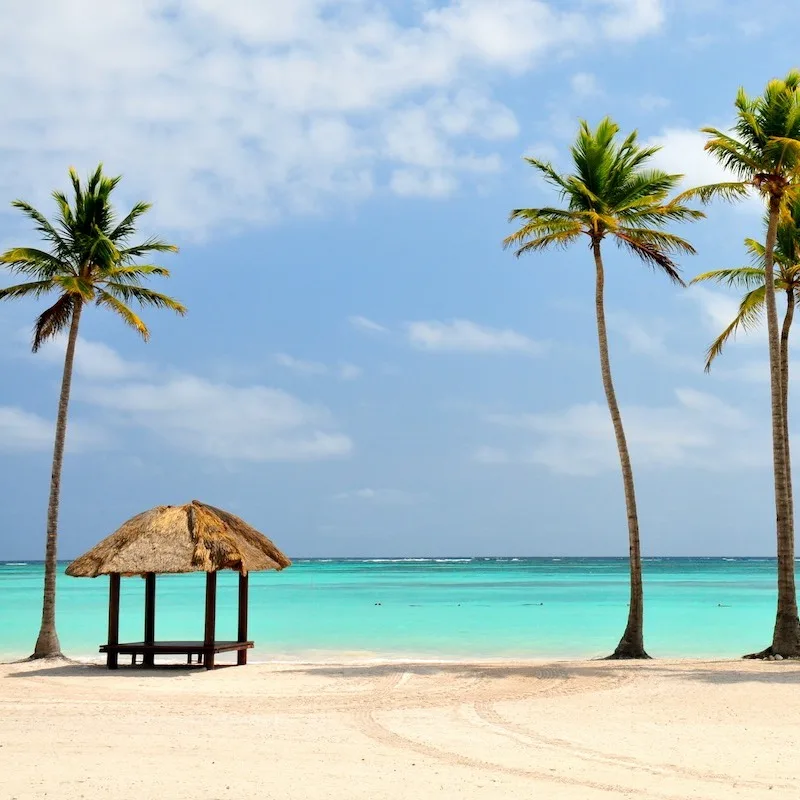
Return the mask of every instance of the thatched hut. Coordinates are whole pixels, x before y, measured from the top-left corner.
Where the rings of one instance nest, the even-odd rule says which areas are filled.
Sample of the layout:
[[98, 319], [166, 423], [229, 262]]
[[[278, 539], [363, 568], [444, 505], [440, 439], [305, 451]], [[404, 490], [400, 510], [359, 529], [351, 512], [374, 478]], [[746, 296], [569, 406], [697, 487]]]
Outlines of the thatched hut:
[[[254, 645], [247, 638], [248, 574], [253, 571], [282, 570], [292, 562], [265, 536], [233, 514], [194, 500], [184, 506], [159, 506], [131, 518], [116, 531], [69, 565], [65, 574], [76, 577], [95, 577], [108, 574], [110, 578], [108, 643], [100, 648], [107, 656], [108, 668], [117, 668], [119, 654], [131, 655], [133, 663], [140, 654], [144, 666], [153, 666], [155, 654], [183, 654], [191, 665], [193, 654], [209, 669], [213, 668], [217, 652], [237, 651], [237, 664], [246, 664], [246, 651]], [[155, 617], [156, 573], [206, 572], [205, 636], [203, 641], [155, 642]], [[142, 575], [146, 580], [144, 642], [119, 643], [119, 619], [120, 577]], [[237, 641], [216, 641], [215, 632], [217, 572], [223, 569], [239, 571], [239, 613]]]

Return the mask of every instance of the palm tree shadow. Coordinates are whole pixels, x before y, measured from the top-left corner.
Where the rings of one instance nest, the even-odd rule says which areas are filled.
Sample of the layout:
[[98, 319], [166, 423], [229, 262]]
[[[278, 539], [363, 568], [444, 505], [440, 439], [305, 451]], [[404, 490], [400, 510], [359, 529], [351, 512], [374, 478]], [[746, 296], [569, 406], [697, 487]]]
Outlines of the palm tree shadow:
[[756, 683], [786, 685], [800, 684], [800, 669], [796, 666], [788, 668], [780, 665], [775, 669], [769, 669], [756, 671], [732, 669], [706, 670], [697, 669], [685, 672], [670, 673], [675, 677], [685, 680], [720, 685], [726, 685], [748, 683]]

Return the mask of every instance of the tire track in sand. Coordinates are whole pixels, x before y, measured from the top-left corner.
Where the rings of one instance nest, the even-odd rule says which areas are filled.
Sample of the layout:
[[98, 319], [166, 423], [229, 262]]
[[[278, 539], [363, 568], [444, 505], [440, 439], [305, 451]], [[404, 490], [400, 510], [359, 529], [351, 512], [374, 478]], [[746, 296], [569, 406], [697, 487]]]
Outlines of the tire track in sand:
[[518, 742], [520, 738], [541, 747], [549, 748], [557, 752], [566, 752], [585, 761], [617, 767], [636, 770], [661, 777], [666, 776], [684, 777], [692, 780], [767, 791], [777, 788], [786, 789], [794, 789], [792, 785], [771, 780], [767, 782], [742, 779], [729, 775], [705, 772], [674, 764], [659, 762], [648, 762], [638, 758], [615, 754], [581, 745], [570, 740], [547, 736], [535, 732], [525, 725], [513, 722], [502, 716], [490, 701], [477, 701], [470, 706], [476, 717], [484, 722], [488, 729], [501, 735], [506, 734]]

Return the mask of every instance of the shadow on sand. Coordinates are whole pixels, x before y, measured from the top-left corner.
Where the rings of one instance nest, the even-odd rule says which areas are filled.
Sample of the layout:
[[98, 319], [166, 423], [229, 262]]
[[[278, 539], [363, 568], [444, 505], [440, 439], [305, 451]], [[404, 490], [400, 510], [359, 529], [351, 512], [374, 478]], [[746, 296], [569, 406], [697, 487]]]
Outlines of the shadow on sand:
[[800, 684], [800, 661], [771, 662], [746, 662], [748, 667], [737, 668], [737, 661], [714, 662], [704, 661], [696, 663], [688, 662], [662, 664], [654, 661], [553, 662], [532, 664], [471, 664], [465, 663], [425, 664], [405, 663], [362, 665], [301, 665], [283, 672], [329, 677], [350, 676], [364, 678], [385, 676], [394, 673], [410, 673], [414, 675], [447, 675], [499, 680], [512, 678], [576, 680], [606, 676], [613, 673], [636, 674], [654, 674], [664, 678], [713, 684], [733, 684], [753, 682], [783, 684]]
[[[208, 672], [202, 665], [172, 664], [164, 664], [146, 668], [141, 666], [121, 665], [115, 670], [108, 670], [104, 664], [79, 662], [59, 659], [52, 661], [48, 660], [34, 661], [27, 660], [11, 662], [7, 662], [1, 666], [30, 666], [36, 664], [35, 667], [24, 669], [6, 674], [6, 678], [53, 677], [88, 677], [98, 679], [119, 677], [133, 678], [179, 677]], [[237, 664], [218, 663], [213, 671], [225, 670]]]
[[[751, 683], [800, 684], [800, 661], [770, 662], [737, 662], [690, 661], [663, 663], [652, 661], [581, 662], [559, 661], [543, 663], [417, 663], [286, 665], [274, 664], [282, 673], [329, 677], [378, 678], [393, 674], [408, 673], [420, 676], [448, 675], [487, 680], [521, 679], [538, 680], [577, 680], [595, 678], [612, 674], [641, 675], [645, 681], [647, 675], [652, 674], [662, 678], [719, 685]], [[7, 663], [2, 666], [16, 665], [29, 667], [7, 674], [6, 678], [44, 677], [139, 678], [176, 677], [207, 673], [201, 665], [165, 664], [146, 669], [122, 664], [118, 670], [108, 670], [104, 664], [59, 660], [37, 662], [21, 661]], [[237, 665], [221, 663], [214, 671]]]

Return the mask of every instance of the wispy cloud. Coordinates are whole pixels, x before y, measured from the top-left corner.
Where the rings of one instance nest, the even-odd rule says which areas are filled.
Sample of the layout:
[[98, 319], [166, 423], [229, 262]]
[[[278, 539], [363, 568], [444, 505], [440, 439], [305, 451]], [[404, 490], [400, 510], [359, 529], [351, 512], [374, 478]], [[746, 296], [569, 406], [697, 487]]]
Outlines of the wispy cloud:
[[659, 95], [647, 93], [638, 98], [638, 105], [640, 109], [647, 112], [651, 112], [667, 108], [671, 105], [671, 101], [667, 98]]
[[355, 490], [345, 491], [333, 495], [332, 499], [338, 502], [350, 502], [359, 501], [379, 505], [408, 505], [417, 503], [421, 499], [421, 495], [397, 489], [379, 488], [363, 488]]
[[[761, 467], [769, 463], [767, 439], [762, 430], [748, 414], [712, 395], [683, 387], [675, 391], [676, 403], [665, 406], [628, 405], [621, 408], [633, 461], [636, 466], [655, 468], [685, 467], [716, 471]], [[493, 454], [492, 458], [476, 459], [485, 463], [513, 462], [539, 464], [556, 473], [574, 475], [592, 475], [619, 468], [613, 432], [607, 408], [599, 403], [586, 403], [548, 413], [491, 415], [488, 419], [491, 424], [526, 432], [533, 438], [529, 447], [483, 449]]]
[[[0, 406], [0, 450], [18, 452], [26, 451], [35, 452], [51, 452], [54, 445], [55, 422], [17, 407]], [[81, 420], [73, 420], [70, 425], [66, 448], [74, 453], [108, 446], [108, 439], [104, 432], [93, 428]]]
[[676, 352], [667, 344], [666, 331], [662, 326], [660, 330], [658, 320], [649, 319], [646, 323], [634, 315], [624, 312], [610, 312], [607, 316], [608, 326], [612, 333], [621, 337], [627, 345], [631, 353], [645, 356], [655, 361], [661, 366], [667, 366], [691, 372], [701, 373], [703, 366], [703, 361], [699, 354], [691, 356]]
[[[74, 372], [77, 376], [91, 380], [122, 380], [146, 376], [150, 368], [144, 363], [124, 359], [112, 348], [101, 342], [91, 341], [79, 336], [75, 355]], [[64, 361], [67, 337], [61, 336], [44, 344], [37, 355], [37, 363], [62, 366]], [[29, 331], [17, 331], [14, 338], [20, 344], [29, 342]], [[29, 350], [19, 347], [18, 355], [29, 357]]]
[[306, 461], [348, 456], [354, 447], [350, 438], [337, 430], [331, 415], [325, 408], [307, 404], [287, 392], [264, 386], [236, 386], [212, 382], [193, 375], [181, 375], [163, 381], [85, 386], [76, 392], [76, 398], [86, 404], [104, 409], [114, 416], [108, 421], [142, 429], [182, 450], [204, 456], [232, 461], [262, 462], [275, 461]]
[[[68, 442], [79, 450], [110, 446], [116, 429], [135, 428], [182, 451], [229, 461], [261, 462], [274, 461], [308, 461], [349, 456], [353, 449], [353, 440], [340, 431], [331, 413], [324, 407], [308, 403], [283, 390], [257, 384], [239, 385], [129, 361], [107, 345], [80, 339], [76, 353], [76, 374], [79, 379], [73, 386], [73, 400], [80, 419], [70, 426]], [[52, 447], [53, 424], [22, 409], [0, 407], [0, 448], [37, 450]], [[344, 380], [356, 377], [353, 364], [335, 367], [335, 374]], [[60, 366], [63, 356], [55, 346], [44, 359], [45, 364]], [[90, 429], [82, 415], [90, 408], [96, 412]]]
[[286, 368], [297, 375], [309, 377], [318, 376], [332, 376], [344, 380], [354, 380], [362, 375], [362, 369], [356, 365], [346, 362], [335, 365], [330, 365], [319, 362], [301, 360], [284, 353], [278, 353], [273, 357], [276, 363]]
[[464, 319], [457, 319], [448, 321], [438, 321], [434, 320], [409, 322], [406, 326], [408, 342], [415, 348], [435, 352], [488, 353], [515, 353], [531, 355], [541, 355], [546, 349], [545, 345], [511, 329], [499, 329], [486, 326]]
[[602, 93], [596, 76], [592, 73], [580, 72], [573, 75], [570, 80], [570, 85], [574, 94], [583, 99], [600, 95]]
[[374, 333], [388, 333], [388, 328], [366, 317], [356, 315], [348, 318], [348, 322], [355, 328], [359, 330]]

